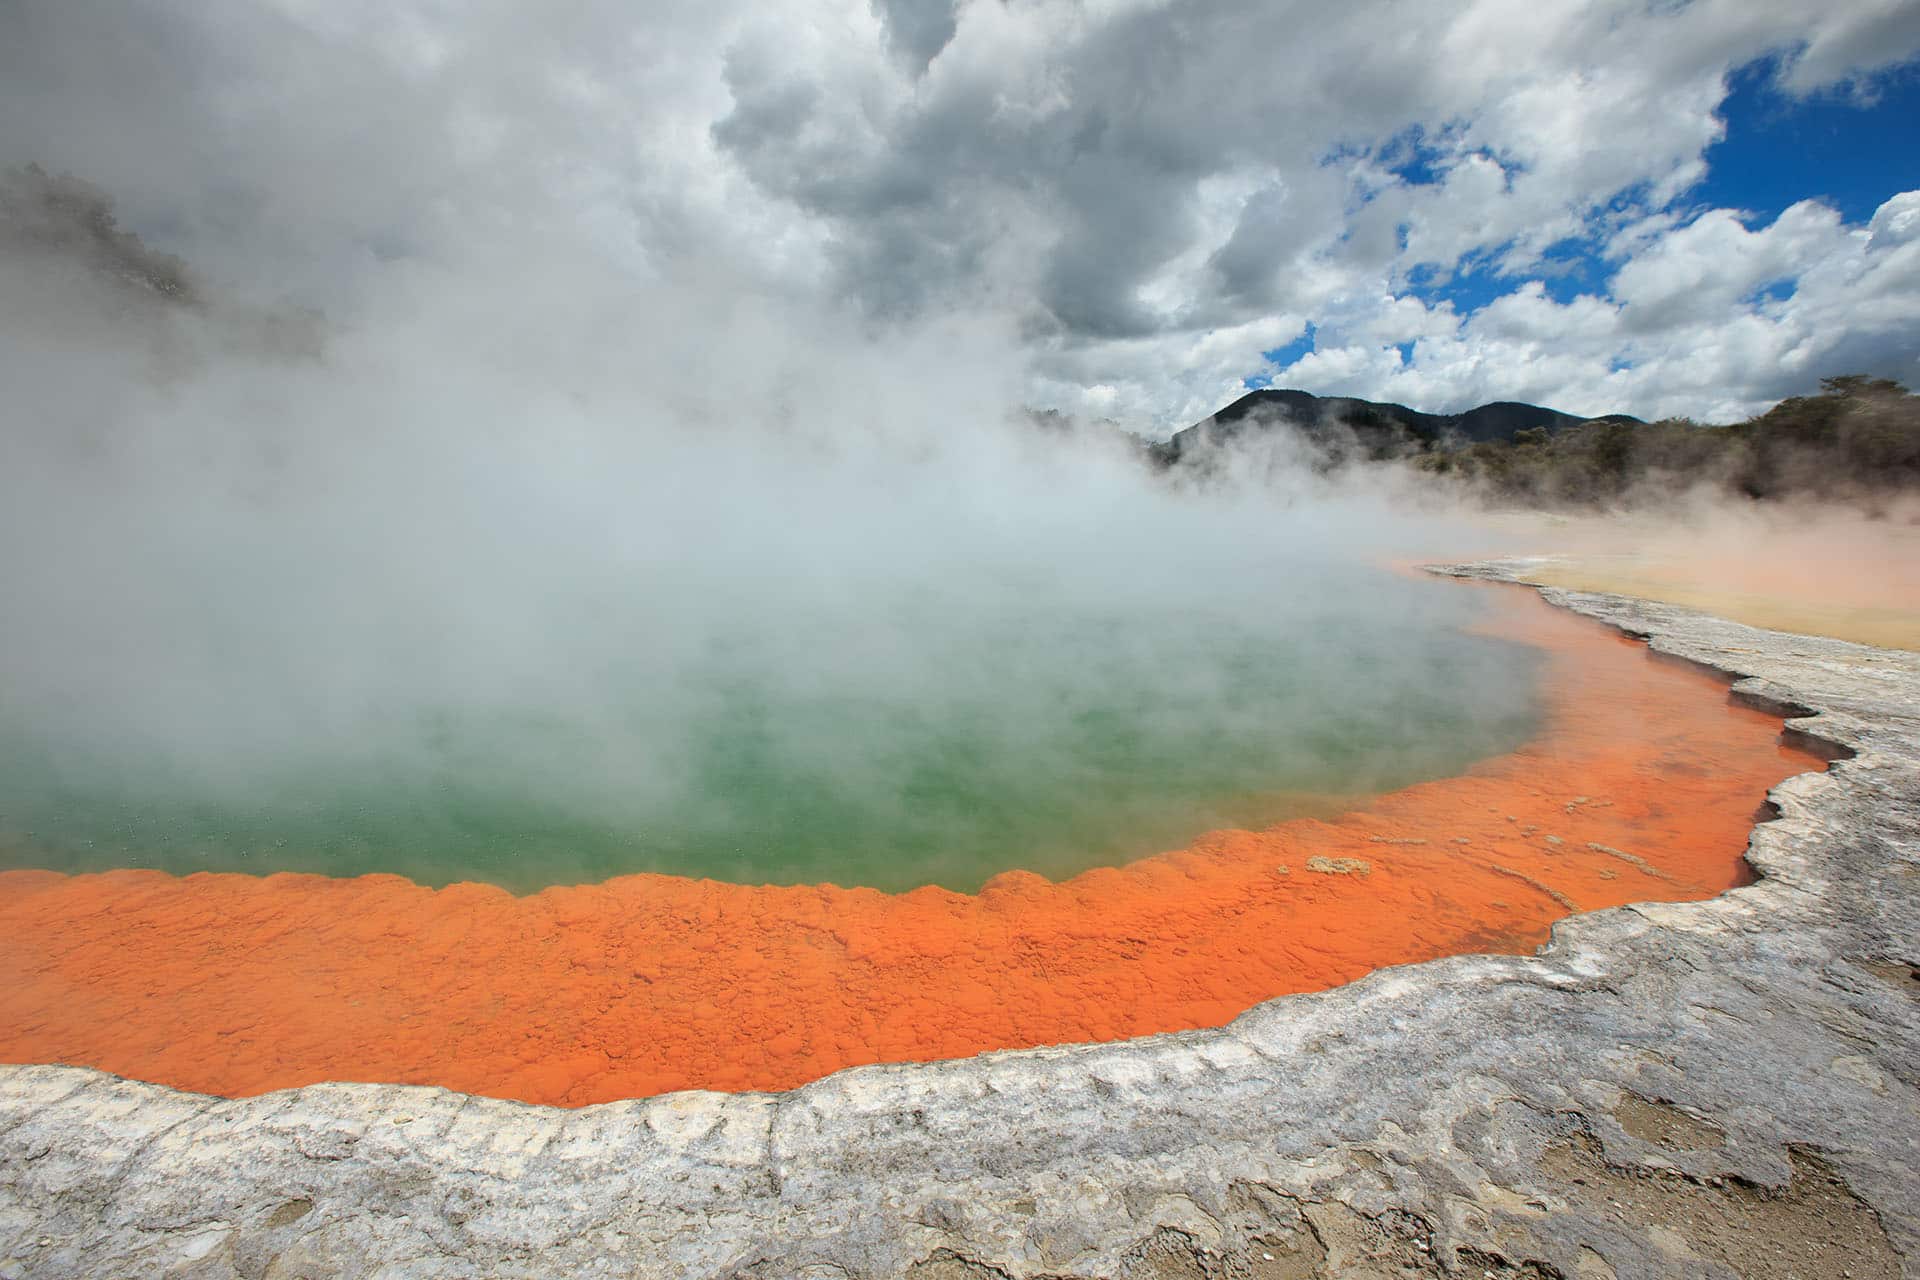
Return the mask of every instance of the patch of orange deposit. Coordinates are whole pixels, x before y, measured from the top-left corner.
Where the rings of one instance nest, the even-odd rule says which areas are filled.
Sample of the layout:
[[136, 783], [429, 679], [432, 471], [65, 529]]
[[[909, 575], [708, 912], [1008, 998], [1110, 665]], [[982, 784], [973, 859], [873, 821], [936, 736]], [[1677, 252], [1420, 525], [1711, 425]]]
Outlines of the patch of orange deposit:
[[901, 895], [832, 887], [756, 887], [646, 875], [520, 897], [476, 883], [432, 890], [392, 876], [340, 880], [304, 875], [10, 872], [0, 876], [0, 1060], [79, 1063], [200, 1092], [250, 1094], [325, 1080], [412, 1082], [541, 1103], [578, 1105], [681, 1088], [786, 1089], [852, 1064], [965, 1056], [989, 1049], [1108, 1039], [1221, 1024], [1266, 997], [1335, 986], [1379, 967], [1469, 951], [1529, 952], [1569, 910], [1707, 896], [1746, 878], [1741, 854], [1767, 788], [1819, 762], [1780, 745], [1776, 720], [1731, 705], [1713, 679], [1648, 659], [1641, 645], [1508, 590], [1487, 588], [1499, 632], [1546, 649], [1546, 724], [1534, 742], [1456, 777], [1396, 791], [1334, 821], [1297, 820], [1264, 832], [1215, 831], [1184, 850], [1054, 883], [1017, 871], [968, 896], [930, 887]]

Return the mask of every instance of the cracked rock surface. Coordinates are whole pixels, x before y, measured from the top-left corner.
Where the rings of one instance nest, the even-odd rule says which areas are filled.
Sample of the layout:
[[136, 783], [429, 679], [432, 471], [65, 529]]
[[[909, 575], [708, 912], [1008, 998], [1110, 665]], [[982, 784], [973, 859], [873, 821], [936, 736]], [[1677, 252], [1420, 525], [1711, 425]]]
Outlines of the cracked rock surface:
[[[1646, 638], [1655, 653], [1729, 672], [1736, 696], [1788, 718], [1788, 732], [1846, 759], [1779, 785], [1748, 852], [1761, 880], [1706, 902], [1633, 906], [1566, 919], [1537, 957], [1464, 956], [1382, 971], [1342, 988], [1268, 1001], [1220, 1029], [937, 1063], [856, 1068], [780, 1096], [691, 1093], [564, 1111], [404, 1086], [322, 1085], [237, 1101], [192, 1095], [73, 1067], [0, 1066], [0, 1276], [367, 1277], [1103, 1277], [1897, 1277], [1920, 1278], [1920, 653], [1759, 630], [1671, 606], [1546, 588], [1546, 599]], [[1528, 561], [1441, 568], [1456, 576], [1523, 581]]]

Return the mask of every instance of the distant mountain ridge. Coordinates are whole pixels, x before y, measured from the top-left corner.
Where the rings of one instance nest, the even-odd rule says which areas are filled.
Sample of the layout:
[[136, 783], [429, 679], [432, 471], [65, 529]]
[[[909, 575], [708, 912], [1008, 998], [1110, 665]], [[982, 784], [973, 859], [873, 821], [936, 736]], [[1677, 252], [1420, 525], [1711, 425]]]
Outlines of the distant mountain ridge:
[[1323, 397], [1298, 389], [1256, 389], [1150, 450], [1155, 458], [1166, 466], [1252, 433], [1287, 424], [1321, 440], [1344, 431], [1366, 452], [1380, 454], [1413, 448], [1422, 451], [1489, 442], [1512, 443], [1522, 431], [1543, 427], [1550, 433], [1593, 422], [1641, 424], [1641, 420], [1621, 413], [1587, 418], [1536, 405], [1508, 401], [1492, 402], [1457, 414], [1431, 414], [1400, 405], [1346, 397]]

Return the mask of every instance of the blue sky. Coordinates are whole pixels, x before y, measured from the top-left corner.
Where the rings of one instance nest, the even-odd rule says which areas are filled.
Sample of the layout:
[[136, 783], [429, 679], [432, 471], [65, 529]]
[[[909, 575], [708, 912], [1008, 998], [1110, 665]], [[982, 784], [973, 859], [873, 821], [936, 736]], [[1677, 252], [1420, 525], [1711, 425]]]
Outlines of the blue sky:
[[1834, 205], [1849, 222], [1864, 222], [1887, 197], [1920, 184], [1920, 65], [1910, 63], [1874, 79], [1861, 93], [1838, 87], [1801, 97], [1782, 92], [1775, 84], [1776, 58], [1751, 62], [1731, 76], [1730, 91], [1719, 112], [1727, 130], [1725, 139], [1707, 151], [1708, 176], [1688, 197], [1703, 206], [1743, 209], [1768, 220], [1798, 200], [1814, 198]]

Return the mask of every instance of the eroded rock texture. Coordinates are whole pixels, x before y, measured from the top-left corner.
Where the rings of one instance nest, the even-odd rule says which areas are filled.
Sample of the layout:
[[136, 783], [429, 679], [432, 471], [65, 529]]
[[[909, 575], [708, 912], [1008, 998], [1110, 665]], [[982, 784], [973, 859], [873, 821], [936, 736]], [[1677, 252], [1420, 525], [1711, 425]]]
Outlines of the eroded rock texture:
[[[685, 1094], [564, 1111], [405, 1087], [324, 1085], [243, 1100], [204, 1098], [67, 1067], [0, 1067], [0, 1275], [866, 1277], [1345, 1277], [1920, 1276], [1920, 655], [1775, 633], [1625, 598], [1546, 591], [1548, 599], [1647, 637], [1655, 652], [1741, 675], [1734, 695], [1793, 717], [1789, 729], [1852, 757], [1779, 785], [1749, 854], [1763, 879], [1707, 902], [1618, 908], [1563, 921], [1539, 957], [1462, 957], [1383, 971], [1343, 988], [1261, 1004], [1224, 1029], [934, 1064], [859, 1068], [784, 1095]], [[1448, 570], [1497, 580], [1525, 576], [1524, 563]]]

